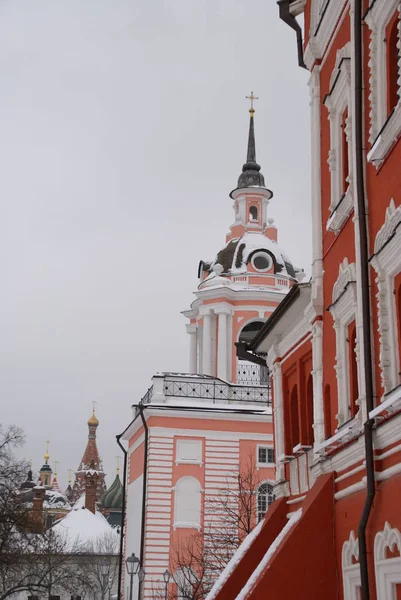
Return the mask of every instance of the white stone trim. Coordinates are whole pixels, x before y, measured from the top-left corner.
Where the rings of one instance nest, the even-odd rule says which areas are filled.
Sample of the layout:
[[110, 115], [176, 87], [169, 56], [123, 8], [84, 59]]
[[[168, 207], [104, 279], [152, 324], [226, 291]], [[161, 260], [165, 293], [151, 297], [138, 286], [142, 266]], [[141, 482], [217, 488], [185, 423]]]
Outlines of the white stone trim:
[[[349, 263], [346, 257], [340, 265], [338, 277], [333, 287], [332, 304], [329, 308], [334, 321], [334, 327], [336, 334], [336, 363], [335, 367], [337, 380], [338, 394], [338, 413], [336, 416], [339, 428], [351, 418], [350, 405], [350, 383], [349, 356], [347, 342], [348, 334], [347, 327], [353, 320], [357, 320], [357, 309], [356, 268], [355, 263]], [[361, 390], [360, 380], [359, 347], [359, 333], [358, 324], [356, 321], [356, 330], [357, 334], [355, 351], [356, 355], [358, 379], [358, 389]], [[359, 398], [356, 403], [359, 404]]]
[[[311, 7], [309, 41], [307, 51], [316, 59], [322, 58], [339, 19], [342, 11], [346, 2], [343, 0], [313, 0]], [[321, 10], [324, 3], [325, 10]]]
[[399, 385], [400, 381], [399, 370], [399, 352], [397, 332], [397, 320], [396, 301], [394, 293], [394, 277], [401, 272], [401, 255], [400, 251], [401, 235], [399, 226], [401, 222], [401, 206], [396, 207], [392, 198], [386, 211], [385, 222], [377, 234], [375, 241], [375, 253], [371, 260], [372, 265], [376, 271], [377, 295], [378, 327], [380, 339], [379, 356], [379, 361], [381, 372], [381, 381], [384, 393], [388, 393]]
[[386, 559], [386, 549], [388, 548], [393, 552], [397, 546], [399, 552], [401, 552], [401, 536], [400, 531], [396, 528], [391, 528], [390, 524], [386, 521], [383, 531], [377, 533], [375, 537], [374, 546], [374, 553], [376, 580], [377, 600], [396, 600], [396, 595], [395, 584], [401, 583], [401, 557]]
[[343, 581], [344, 599], [349, 600], [360, 600], [360, 588], [361, 584], [360, 577], [360, 569], [359, 564], [353, 564], [353, 558], [359, 561], [359, 551], [358, 540], [356, 539], [353, 531], [350, 532], [349, 540], [345, 541], [342, 548], [342, 565]]
[[323, 394], [323, 321], [319, 320], [312, 325], [312, 367], [313, 389], [313, 420], [314, 442], [315, 446], [324, 440], [324, 417]]
[[[370, 93], [369, 97], [370, 105], [370, 122], [369, 139], [371, 144], [375, 141], [387, 118], [387, 75], [385, 30], [397, 9], [401, 9], [400, 0], [376, 0], [368, 12], [365, 20], [371, 31], [371, 38], [369, 47], [370, 57], [369, 61], [370, 71]], [[383, 159], [390, 147], [387, 140], [381, 139], [376, 142], [368, 157], [371, 162], [376, 162], [379, 158]], [[400, 101], [390, 120], [398, 113], [396, 118], [397, 124], [401, 111]], [[401, 77], [398, 81], [398, 95], [401, 96]], [[400, 25], [399, 26], [399, 37], [398, 44], [401, 44]], [[387, 122], [385, 129], [390, 126]]]
[[[328, 159], [331, 178], [330, 217], [327, 223], [327, 229], [338, 231], [344, 223], [353, 208], [352, 191], [352, 174], [353, 166], [352, 143], [352, 123], [351, 108], [352, 104], [351, 83], [351, 46], [349, 41], [344, 47], [337, 51], [335, 67], [332, 73], [330, 81], [330, 91], [323, 102], [329, 111], [330, 131], [330, 147]], [[342, 191], [343, 166], [342, 161], [342, 116], [348, 106], [348, 113], [345, 130], [348, 154], [348, 174], [347, 179], [348, 187], [343, 196]]]

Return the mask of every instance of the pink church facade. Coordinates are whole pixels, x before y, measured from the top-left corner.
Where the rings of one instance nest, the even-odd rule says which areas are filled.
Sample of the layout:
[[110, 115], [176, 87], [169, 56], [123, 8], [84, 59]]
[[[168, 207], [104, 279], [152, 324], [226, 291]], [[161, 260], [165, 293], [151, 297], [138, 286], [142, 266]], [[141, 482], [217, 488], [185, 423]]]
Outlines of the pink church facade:
[[[235, 491], [238, 474], [251, 463], [260, 484], [255, 499], [257, 520], [261, 518], [273, 498], [271, 485], [274, 479], [274, 435], [268, 372], [262, 355], [259, 366], [237, 358], [242, 345], [253, 338], [296, 281], [302, 277], [302, 271], [295, 269], [277, 242], [277, 229], [272, 218], [268, 218], [268, 206], [273, 194], [266, 186], [256, 160], [254, 126], [254, 112], [251, 107], [247, 159], [235, 189], [231, 193], [235, 217], [226, 239], [226, 244], [211, 263], [200, 262], [198, 271], [199, 285], [190, 308], [182, 313], [189, 321], [186, 327], [190, 338], [189, 373], [159, 373], [154, 376], [148, 392], [133, 409], [133, 419], [120, 438], [128, 442], [127, 495], [124, 548], [125, 557], [133, 553], [140, 558], [145, 575], [140, 596], [148, 599], [157, 596], [157, 590], [164, 589], [163, 574], [167, 569], [171, 574], [168, 590], [174, 596], [179, 575], [175, 561], [176, 552], [190, 536], [210, 530], [221, 517], [217, 511], [205, 510], [206, 503], [217, 499], [229, 487]], [[126, 577], [124, 585], [124, 596], [129, 598], [129, 583]], [[137, 588], [133, 598], [139, 597]]]

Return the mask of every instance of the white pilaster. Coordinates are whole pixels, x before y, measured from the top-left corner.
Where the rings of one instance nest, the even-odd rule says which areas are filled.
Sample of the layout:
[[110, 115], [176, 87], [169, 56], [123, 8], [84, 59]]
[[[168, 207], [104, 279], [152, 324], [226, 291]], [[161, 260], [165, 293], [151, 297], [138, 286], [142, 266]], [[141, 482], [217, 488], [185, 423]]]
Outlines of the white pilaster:
[[198, 370], [197, 369], [197, 327], [196, 323], [186, 324], [186, 330], [190, 337], [189, 358], [189, 372], [192, 374], [197, 374]]
[[312, 358], [313, 368], [312, 372], [313, 382], [313, 414], [314, 444], [319, 444], [324, 441], [324, 417], [323, 394], [323, 348], [322, 344], [323, 328], [323, 321], [316, 321], [312, 327]]
[[204, 314], [203, 319], [203, 336], [202, 359], [202, 370], [203, 374], [207, 375], [211, 375], [212, 367], [212, 350], [211, 346], [212, 330], [212, 316], [210, 312]]
[[285, 455], [284, 436], [285, 435], [284, 428], [284, 409], [283, 402], [282, 379], [282, 374], [281, 363], [277, 362], [273, 365], [273, 374], [274, 416], [274, 423], [276, 464], [276, 480], [279, 481], [284, 479], [284, 465], [279, 462], [281, 456]]
[[229, 379], [228, 362], [230, 354], [228, 351], [228, 316], [232, 313], [227, 309], [223, 309], [219, 308], [214, 310], [218, 317], [218, 339], [217, 362], [217, 376], [222, 379], [227, 380]]

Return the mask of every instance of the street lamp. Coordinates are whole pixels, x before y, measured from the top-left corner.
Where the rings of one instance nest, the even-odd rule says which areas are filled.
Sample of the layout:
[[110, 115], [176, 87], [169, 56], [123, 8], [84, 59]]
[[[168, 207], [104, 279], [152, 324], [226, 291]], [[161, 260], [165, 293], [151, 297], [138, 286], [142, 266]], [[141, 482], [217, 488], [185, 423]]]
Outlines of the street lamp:
[[107, 588], [107, 581], [109, 574], [109, 566], [107, 562], [108, 561], [103, 561], [101, 565], [100, 566], [100, 570], [102, 577], [102, 599], [104, 600]]
[[133, 584], [133, 578], [138, 572], [140, 568], [140, 560], [136, 557], [134, 553], [132, 553], [132, 555], [127, 558], [126, 561], [126, 565], [127, 571], [130, 577], [130, 600], [132, 600]]
[[168, 569], [167, 568], [163, 574], [163, 578], [165, 583], [165, 600], [167, 600], [168, 594], [168, 585], [170, 578], [170, 573]]
[[138, 596], [139, 600], [141, 600], [141, 592], [142, 584], [144, 580], [145, 576], [145, 571], [142, 566], [141, 566], [138, 573], [139, 585], [139, 592]]

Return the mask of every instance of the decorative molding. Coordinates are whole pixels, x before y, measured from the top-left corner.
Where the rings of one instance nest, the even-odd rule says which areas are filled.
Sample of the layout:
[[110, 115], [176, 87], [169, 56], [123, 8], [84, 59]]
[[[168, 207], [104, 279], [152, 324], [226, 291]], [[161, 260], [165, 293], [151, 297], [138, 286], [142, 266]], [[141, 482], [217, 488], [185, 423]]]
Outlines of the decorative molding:
[[375, 253], [371, 260], [372, 265], [376, 271], [378, 327], [380, 341], [379, 352], [379, 362], [381, 373], [381, 382], [384, 394], [388, 393], [399, 384], [399, 354], [397, 330], [397, 319], [396, 302], [394, 294], [394, 278], [401, 270], [400, 236], [399, 225], [401, 221], [401, 206], [396, 207], [393, 198], [386, 210], [385, 221], [375, 238]]
[[[370, 89], [369, 99], [370, 103], [370, 124], [369, 137], [370, 143], [373, 143], [385, 123], [387, 116], [387, 83], [386, 50], [385, 30], [393, 15], [397, 9], [400, 10], [400, 0], [378, 0], [372, 4], [366, 16], [365, 20], [371, 31], [371, 36], [369, 48], [370, 58], [369, 57], [370, 77], [369, 81]], [[380, 156], [382, 161], [385, 150], [381, 142], [380, 153], [375, 143], [367, 159], [373, 162], [378, 161]], [[401, 82], [399, 78], [398, 83], [398, 95], [401, 96]], [[401, 37], [399, 32], [398, 46], [400, 47], [401, 41]], [[397, 108], [401, 111], [400, 101]], [[388, 146], [386, 154], [390, 150]], [[388, 122], [385, 129], [389, 126]], [[401, 57], [400, 60], [399, 58], [401, 68]]]
[[389, 205], [386, 210], [385, 217], [385, 221], [383, 225], [376, 235], [374, 250], [375, 254], [379, 253], [385, 244], [395, 232], [395, 230], [401, 221], [401, 204], [396, 209], [394, 199], [391, 199]]
[[311, 12], [309, 40], [310, 51], [316, 59], [321, 59], [329, 43], [342, 11], [346, 3], [345, 0], [332, 0], [328, 2], [327, 0], [313, 0], [311, 7]]
[[376, 580], [377, 600], [396, 600], [396, 594], [395, 585], [401, 583], [401, 556], [397, 556], [393, 558], [386, 558], [386, 552], [388, 548], [392, 553], [397, 549], [399, 554], [401, 551], [401, 536], [400, 531], [396, 528], [391, 528], [390, 524], [386, 521], [383, 531], [378, 532], [375, 537], [374, 546], [374, 553]]
[[343, 581], [344, 597], [348, 600], [360, 600], [360, 569], [359, 564], [355, 564], [354, 560], [359, 562], [359, 549], [358, 540], [356, 539], [353, 530], [351, 532], [348, 540], [344, 542], [342, 549], [342, 563]]
[[[333, 291], [332, 295], [333, 303], [329, 308], [334, 321], [334, 327], [336, 334], [336, 363], [335, 368], [337, 380], [338, 392], [338, 413], [336, 417], [338, 421], [339, 428], [351, 418], [349, 402], [350, 394], [350, 381], [348, 351], [348, 334], [347, 327], [354, 319], [357, 320], [356, 263], [349, 263], [346, 256], [339, 267], [339, 275], [333, 287]], [[357, 360], [358, 382], [360, 376], [358, 323], [356, 323], [357, 339], [356, 337], [355, 351]]]
[[[330, 91], [323, 102], [329, 111], [330, 131], [330, 148], [328, 158], [331, 180], [331, 196], [330, 207], [331, 215], [340, 207], [342, 195], [342, 175], [343, 171], [342, 158], [342, 120], [344, 112], [348, 106], [348, 113], [345, 130], [347, 144], [349, 172], [347, 178], [348, 188], [345, 192], [350, 195], [351, 202], [346, 202], [345, 207], [351, 207], [343, 222], [351, 211], [353, 206], [352, 193], [352, 171], [353, 167], [352, 144], [352, 127], [351, 108], [352, 104], [351, 91], [351, 60], [350, 43], [347, 43], [344, 47], [337, 51], [335, 67], [331, 75], [330, 84]], [[338, 222], [333, 227], [339, 229]]]
[[335, 233], [339, 232], [345, 223], [352, 211], [354, 207], [353, 200], [349, 186], [347, 190], [340, 200], [336, 207], [332, 211], [327, 222], [326, 226], [326, 230], [331, 231]]
[[349, 263], [349, 262], [346, 256], [343, 261], [339, 267], [339, 274], [337, 279], [333, 287], [332, 301], [334, 305], [340, 297], [346, 290], [347, 286], [351, 283], [356, 283], [356, 267], [355, 263]]

